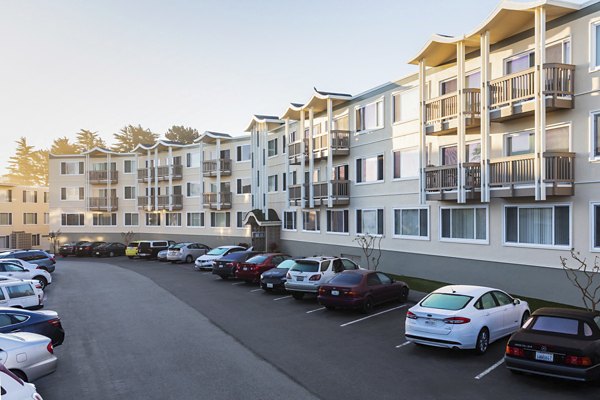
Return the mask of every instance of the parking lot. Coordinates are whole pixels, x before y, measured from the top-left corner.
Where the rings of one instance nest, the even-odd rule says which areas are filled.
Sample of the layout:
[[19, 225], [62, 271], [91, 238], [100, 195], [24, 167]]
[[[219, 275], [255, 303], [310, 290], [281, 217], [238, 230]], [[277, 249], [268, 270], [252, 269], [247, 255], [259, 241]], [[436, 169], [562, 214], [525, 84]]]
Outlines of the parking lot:
[[58, 310], [66, 331], [65, 344], [56, 350], [60, 363], [58, 372], [35, 383], [45, 399], [96, 398], [252, 398], [390, 399], [404, 397], [423, 399], [518, 399], [533, 398], [556, 399], [594, 397], [598, 391], [594, 386], [510, 373], [501, 362], [506, 340], [495, 342], [484, 356], [477, 356], [470, 352], [430, 348], [407, 343], [404, 338], [404, 315], [416, 297], [411, 295], [407, 304], [395, 303], [377, 308], [368, 316], [352, 311], [328, 311], [309, 296], [300, 302], [285, 293], [265, 293], [256, 286], [232, 280], [223, 280], [208, 272], [193, 271], [193, 266], [123, 258], [107, 259], [68, 259], [58, 261], [53, 287], [48, 290], [47, 309]]

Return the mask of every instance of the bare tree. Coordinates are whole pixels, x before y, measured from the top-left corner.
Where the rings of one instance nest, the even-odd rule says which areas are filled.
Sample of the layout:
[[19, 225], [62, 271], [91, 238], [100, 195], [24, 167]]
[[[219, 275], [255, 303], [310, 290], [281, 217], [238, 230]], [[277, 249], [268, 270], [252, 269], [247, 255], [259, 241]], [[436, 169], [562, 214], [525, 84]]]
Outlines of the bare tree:
[[600, 302], [600, 282], [594, 280], [599, 276], [600, 268], [598, 261], [598, 256], [595, 257], [593, 266], [588, 264], [587, 259], [581, 257], [580, 253], [572, 249], [571, 256], [576, 265], [572, 267], [568, 265], [566, 257], [560, 257], [562, 267], [571, 283], [578, 288], [581, 293], [583, 303], [588, 310], [592, 311], [596, 311], [597, 307]]
[[121, 232], [121, 235], [123, 239], [125, 245], [129, 245], [129, 244], [133, 239], [135, 235], [136, 234], [132, 231], [128, 231], [126, 232]]
[[367, 233], [355, 237], [354, 241], [358, 243], [366, 259], [367, 263], [366, 267], [369, 271], [370, 269], [377, 270], [379, 265], [382, 253], [381, 252], [381, 244], [382, 236]]

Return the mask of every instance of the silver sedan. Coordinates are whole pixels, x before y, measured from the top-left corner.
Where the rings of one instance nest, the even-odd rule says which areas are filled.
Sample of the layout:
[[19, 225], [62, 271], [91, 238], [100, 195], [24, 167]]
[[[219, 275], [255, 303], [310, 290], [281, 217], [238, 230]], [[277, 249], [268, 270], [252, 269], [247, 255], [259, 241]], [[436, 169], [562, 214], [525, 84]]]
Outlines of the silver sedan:
[[0, 334], [0, 361], [5, 367], [25, 381], [30, 382], [34, 381], [39, 378], [52, 373], [57, 369], [57, 357], [53, 354], [54, 350], [50, 339], [39, 334], [22, 332], [8, 334]]
[[199, 243], [179, 243], [170, 247], [167, 254], [167, 260], [173, 262], [182, 262], [191, 263], [199, 257], [207, 253], [211, 248], [203, 244]]

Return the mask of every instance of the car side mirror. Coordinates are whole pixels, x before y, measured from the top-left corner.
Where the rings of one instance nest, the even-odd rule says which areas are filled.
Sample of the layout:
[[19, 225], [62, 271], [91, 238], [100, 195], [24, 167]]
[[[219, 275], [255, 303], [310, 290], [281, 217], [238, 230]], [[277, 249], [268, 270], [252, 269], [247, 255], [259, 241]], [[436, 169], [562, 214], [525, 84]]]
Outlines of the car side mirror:
[[515, 306], [520, 304], [521, 303], [519, 299], [515, 298], [513, 301], [513, 305], [515, 305]]

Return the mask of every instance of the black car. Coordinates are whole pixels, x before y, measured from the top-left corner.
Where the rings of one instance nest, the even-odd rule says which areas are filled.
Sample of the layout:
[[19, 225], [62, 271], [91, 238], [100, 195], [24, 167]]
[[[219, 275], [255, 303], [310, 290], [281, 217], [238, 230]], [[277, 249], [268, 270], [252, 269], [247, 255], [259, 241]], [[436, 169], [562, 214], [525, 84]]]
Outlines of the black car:
[[124, 244], [116, 242], [111, 242], [100, 245], [96, 247], [94, 252], [94, 256], [99, 257], [107, 256], [109, 257], [120, 256], [124, 256], [126, 247]]
[[85, 242], [80, 245], [76, 247], [75, 255], [78, 257], [87, 256], [91, 256], [95, 254], [95, 251], [97, 247], [101, 245], [107, 243], [103, 241], [96, 241], [94, 242]]
[[262, 289], [266, 291], [285, 290], [286, 275], [288, 271], [295, 263], [295, 261], [290, 259], [282, 262], [275, 268], [269, 270], [265, 272], [261, 275], [260, 281], [260, 285]]
[[75, 255], [77, 247], [87, 242], [88, 241], [79, 241], [75, 242], [71, 242], [63, 244], [59, 247], [59, 253], [62, 257], [66, 257], [70, 255]]
[[600, 376], [600, 311], [593, 312], [573, 309], [551, 308], [542, 308], [535, 311], [524, 325], [510, 337], [506, 348], [505, 361], [507, 368], [516, 373], [524, 372], [572, 380], [583, 381], [597, 380]]
[[63, 344], [65, 333], [58, 315], [55, 311], [33, 311], [8, 307], [0, 307], [0, 333], [21, 332], [27, 332], [39, 334], [51, 338], [53, 346], [57, 346]]
[[245, 262], [248, 259], [260, 253], [261, 252], [249, 251], [237, 251], [224, 256], [215, 261], [215, 265], [213, 266], [212, 273], [218, 275], [223, 279], [227, 279], [231, 277], [235, 277], [236, 272], [241, 263]]

